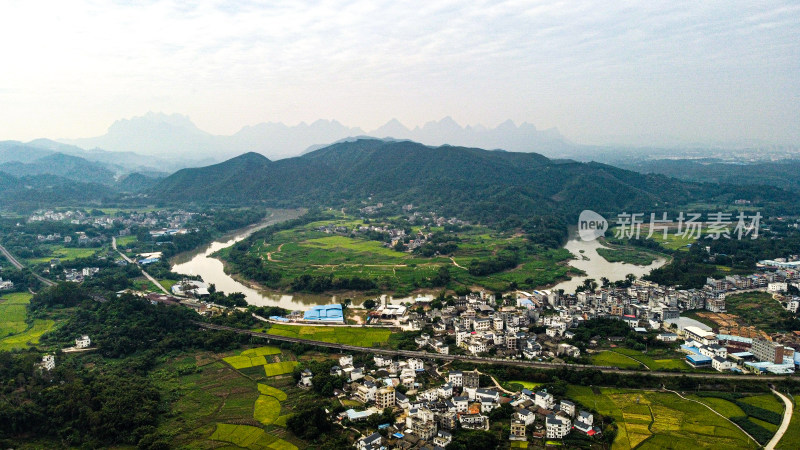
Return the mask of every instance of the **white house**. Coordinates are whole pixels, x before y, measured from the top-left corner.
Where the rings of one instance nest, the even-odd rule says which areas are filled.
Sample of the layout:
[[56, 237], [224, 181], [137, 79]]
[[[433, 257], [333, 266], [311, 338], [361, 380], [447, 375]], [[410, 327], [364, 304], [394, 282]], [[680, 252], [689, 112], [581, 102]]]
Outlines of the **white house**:
[[461, 371], [450, 371], [448, 374], [448, 382], [454, 387], [461, 387], [463, 384], [463, 375]]
[[732, 362], [720, 357], [712, 357], [712, 367], [716, 370], [722, 372], [728, 370], [730, 370], [733, 366]]
[[534, 404], [544, 409], [551, 410], [554, 408], [555, 402], [553, 396], [545, 391], [536, 391], [534, 399]]
[[382, 441], [382, 437], [379, 433], [375, 432], [372, 435], [365, 437], [358, 441], [356, 446], [358, 450], [369, 450], [376, 449], [380, 448]]
[[343, 368], [354, 365], [353, 364], [353, 356], [351, 355], [346, 355], [339, 358], [339, 365]]
[[574, 428], [584, 433], [589, 434], [594, 434], [593, 429], [593, 415], [586, 411], [580, 411], [576, 419], [574, 426]]
[[567, 418], [561, 417], [554, 414], [551, 414], [546, 417], [545, 423], [546, 427], [546, 435], [548, 439], [560, 439], [566, 436], [571, 431], [571, 423]]
[[80, 338], [75, 340], [75, 347], [78, 348], [87, 348], [92, 345], [91, 344], [91, 340], [88, 335], [84, 335]]
[[42, 368], [49, 371], [55, 368], [55, 359], [54, 355], [50, 354], [48, 354], [43, 356], [42, 360], [41, 365]]
[[562, 400], [559, 405], [559, 409], [571, 417], [574, 417], [576, 412], [576, 407], [574, 403], [570, 401], [566, 400]]
[[469, 397], [465, 396], [461, 396], [457, 397], [453, 397], [452, 400], [455, 406], [456, 406], [457, 412], [467, 412], [468, 410]]

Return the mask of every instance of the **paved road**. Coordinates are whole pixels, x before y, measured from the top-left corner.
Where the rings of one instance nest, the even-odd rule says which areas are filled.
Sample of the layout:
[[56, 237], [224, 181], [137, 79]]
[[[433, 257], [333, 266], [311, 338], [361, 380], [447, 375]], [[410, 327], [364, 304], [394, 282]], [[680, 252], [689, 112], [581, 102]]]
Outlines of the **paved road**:
[[[8, 259], [11, 264], [19, 270], [21, 270], [25, 267], [9, 252], [8, 252], [6, 248], [0, 245], [0, 252]], [[47, 286], [52, 286], [56, 284], [52, 281], [47, 279], [37, 274], [33, 273], [34, 277], [35, 277], [41, 282]]]
[[643, 371], [620, 369], [615, 367], [531, 361], [527, 360], [509, 360], [498, 358], [479, 357], [463, 355], [445, 355], [420, 351], [398, 350], [369, 347], [363, 347], [281, 336], [201, 322], [194, 323], [203, 328], [234, 332], [276, 341], [304, 344], [346, 351], [441, 360], [469, 362], [480, 364], [490, 364], [545, 369], [565, 368], [581, 370], [591, 369], [609, 373], [616, 373], [624, 375], [647, 375], [657, 377], [673, 377], [729, 379], [770, 382], [784, 380], [786, 376], [745, 374], [709, 373], [677, 372]]
[[[173, 295], [168, 291], [153, 277], [143, 269], [141, 269], [142, 274], [156, 286], [164, 293], [168, 295]], [[136, 263], [128, 257], [117, 248], [116, 237], [112, 237], [112, 248], [126, 261], [132, 264]]]
[[773, 389], [772, 392], [781, 398], [785, 405], [785, 409], [781, 425], [773, 437], [765, 447], [765, 450], [773, 450], [788, 429], [793, 413], [793, 405], [789, 398], [783, 394], [778, 392]]

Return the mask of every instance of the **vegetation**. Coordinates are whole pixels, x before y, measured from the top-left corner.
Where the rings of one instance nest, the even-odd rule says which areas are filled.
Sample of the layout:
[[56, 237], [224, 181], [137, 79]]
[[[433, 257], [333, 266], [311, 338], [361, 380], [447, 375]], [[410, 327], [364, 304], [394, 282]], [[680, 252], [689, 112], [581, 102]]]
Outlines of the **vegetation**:
[[751, 325], [768, 332], [786, 331], [790, 331], [794, 329], [793, 315], [782, 307], [779, 301], [773, 299], [771, 294], [763, 292], [748, 292], [736, 294], [726, 296], [726, 309], [728, 313], [737, 315], [747, 325]]
[[266, 332], [270, 334], [327, 342], [369, 347], [387, 342], [391, 334], [391, 330], [383, 328], [341, 327], [309, 326], [302, 326], [277, 324], [271, 326]]
[[680, 445], [707, 448], [757, 448], [756, 444], [732, 424], [701, 405], [682, 399], [671, 393], [640, 391], [606, 388], [595, 388], [570, 386], [567, 391], [567, 396], [584, 406], [614, 418], [617, 427], [614, 448], [633, 448], [639, 446], [647, 448], [658, 448], [668, 443], [673, 447]]

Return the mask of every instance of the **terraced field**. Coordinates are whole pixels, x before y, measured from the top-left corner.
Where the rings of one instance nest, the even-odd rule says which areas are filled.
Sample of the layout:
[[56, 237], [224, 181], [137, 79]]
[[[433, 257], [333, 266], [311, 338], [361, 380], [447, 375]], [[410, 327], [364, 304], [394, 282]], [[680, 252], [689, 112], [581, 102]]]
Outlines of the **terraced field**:
[[652, 449], [661, 448], [758, 448], [757, 444], [751, 440], [733, 424], [704, 407], [688, 400], [684, 400], [671, 393], [601, 388], [602, 389], [578, 386], [569, 386], [567, 396], [586, 407], [595, 409], [602, 414], [614, 417], [618, 428], [618, 433], [613, 448], [627, 449], [638, 448]]

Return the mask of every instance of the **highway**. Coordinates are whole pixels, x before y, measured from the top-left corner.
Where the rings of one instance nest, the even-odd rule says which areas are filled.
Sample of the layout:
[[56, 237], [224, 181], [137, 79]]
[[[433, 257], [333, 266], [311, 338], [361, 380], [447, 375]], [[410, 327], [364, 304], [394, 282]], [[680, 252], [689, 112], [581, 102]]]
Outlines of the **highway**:
[[[11, 264], [19, 270], [22, 270], [24, 267], [6, 248], [0, 245], [0, 252], [8, 259]], [[34, 277], [35, 277], [40, 281], [47, 286], [52, 286], [56, 284], [52, 281], [47, 279], [37, 274], [33, 273]]]
[[363, 347], [281, 336], [201, 322], [193, 322], [202, 328], [233, 332], [276, 341], [304, 344], [335, 349], [345, 352], [358, 352], [451, 361], [471, 362], [477, 364], [489, 364], [542, 369], [551, 369], [566, 368], [578, 370], [588, 369], [601, 371], [607, 373], [615, 373], [623, 375], [649, 375], [657, 377], [680, 377], [708, 379], [731, 379], [770, 382], [783, 380], [787, 376], [744, 374], [710, 373], [643, 371], [627, 370], [609, 366], [603, 366], [557, 363], [522, 360], [513, 360], [463, 355], [446, 355], [421, 351], [397, 350], [369, 347]]

